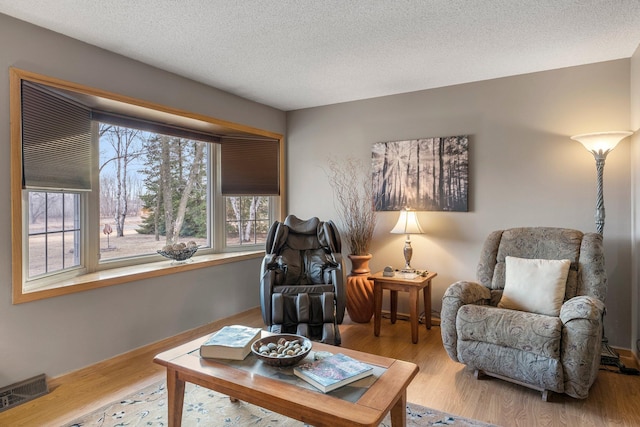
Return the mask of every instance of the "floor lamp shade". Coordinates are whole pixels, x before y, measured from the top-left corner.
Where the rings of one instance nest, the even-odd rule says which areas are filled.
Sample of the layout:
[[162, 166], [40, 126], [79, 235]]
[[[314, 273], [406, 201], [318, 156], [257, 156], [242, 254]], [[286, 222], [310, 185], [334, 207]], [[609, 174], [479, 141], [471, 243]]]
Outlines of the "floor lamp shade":
[[582, 143], [585, 148], [592, 153], [606, 156], [606, 154], [615, 148], [620, 141], [633, 133], [628, 131], [611, 131], [607, 132], [603, 132], [584, 134], [573, 136], [572, 139]]
[[629, 131], [610, 131], [604, 132], [582, 134], [571, 137], [571, 139], [578, 141], [589, 151], [593, 154], [596, 162], [597, 180], [597, 194], [595, 220], [597, 233], [603, 234], [605, 219], [605, 213], [603, 189], [603, 174], [605, 162], [608, 153], [615, 148], [620, 141], [633, 133]]

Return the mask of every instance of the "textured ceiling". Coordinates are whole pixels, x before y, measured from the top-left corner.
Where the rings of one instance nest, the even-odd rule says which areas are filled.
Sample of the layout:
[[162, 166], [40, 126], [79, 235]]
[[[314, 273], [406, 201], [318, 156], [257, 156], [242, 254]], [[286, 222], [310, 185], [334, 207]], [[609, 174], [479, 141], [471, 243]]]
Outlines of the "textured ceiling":
[[577, 65], [630, 57], [640, 42], [640, 0], [181, 0], [0, 0], [0, 12], [180, 75], [283, 110], [292, 110]]

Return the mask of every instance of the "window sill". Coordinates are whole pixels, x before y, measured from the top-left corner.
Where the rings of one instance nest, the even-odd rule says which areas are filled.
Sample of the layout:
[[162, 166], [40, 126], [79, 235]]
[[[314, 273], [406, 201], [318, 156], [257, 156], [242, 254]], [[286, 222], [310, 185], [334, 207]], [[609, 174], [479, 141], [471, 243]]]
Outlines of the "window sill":
[[169, 260], [112, 269], [87, 274], [29, 291], [14, 292], [13, 299], [13, 304], [19, 304], [98, 288], [115, 285], [198, 269], [263, 257], [265, 251], [248, 251], [244, 252], [238, 252], [201, 255], [191, 258], [192, 262], [181, 264], [174, 264]]

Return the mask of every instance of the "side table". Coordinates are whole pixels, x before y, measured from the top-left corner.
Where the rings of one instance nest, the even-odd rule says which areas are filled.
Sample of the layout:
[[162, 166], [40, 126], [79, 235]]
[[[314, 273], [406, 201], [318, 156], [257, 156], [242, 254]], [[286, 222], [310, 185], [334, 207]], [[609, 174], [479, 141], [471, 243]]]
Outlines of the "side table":
[[368, 277], [374, 284], [374, 335], [379, 336], [380, 332], [383, 290], [386, 289], [390, 290], [391, 319], [391, 323], [395, 324], [397, 317], [397, 311], [398, 291], [409, 292], [410, 317], [412, 341], [414, 344], [418, 342], [418, 314], [419, 301], [418, 296], [420, 291], [423, 291], [425, 314], [425, 322], [427, 330], [431, 329], [431, 280], [438, 275], [434, 272], [429, 272], [424, 276], [419, 275], [414, 278], [406, 278], [401, 272], [392, 277], [387, 277], [383, 276], [383, 272], [378, 272]]

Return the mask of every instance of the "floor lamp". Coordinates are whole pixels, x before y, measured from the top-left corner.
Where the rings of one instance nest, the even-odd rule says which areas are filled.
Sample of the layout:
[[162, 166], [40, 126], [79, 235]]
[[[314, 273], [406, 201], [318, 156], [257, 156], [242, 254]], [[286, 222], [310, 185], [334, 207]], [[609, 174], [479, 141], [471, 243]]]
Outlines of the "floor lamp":
[[[596, 230], [602, 236], [605, 222], [605, 212], [603, 190], [603, 173], [606, 157], [610, 151], [612, 151], [621, 140], [631, 135], [634, 132], [624, 131], [612, 131], [610, 132], [603, 132], [577, 135], [570, 138], [583, 144], [586, 149], [592, 153], [596, 161], [597, 181], [597, 193], [595, 218]], [[624, 366], [621, 364], [619, 355], [614, 349], [609, 346], [603, 327], [602, 343], [601, 364], [607, 365], [616, 366], [623, 370]]]

